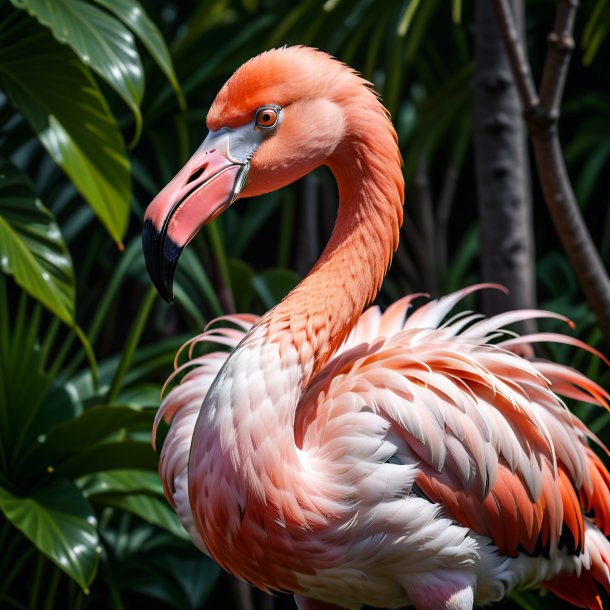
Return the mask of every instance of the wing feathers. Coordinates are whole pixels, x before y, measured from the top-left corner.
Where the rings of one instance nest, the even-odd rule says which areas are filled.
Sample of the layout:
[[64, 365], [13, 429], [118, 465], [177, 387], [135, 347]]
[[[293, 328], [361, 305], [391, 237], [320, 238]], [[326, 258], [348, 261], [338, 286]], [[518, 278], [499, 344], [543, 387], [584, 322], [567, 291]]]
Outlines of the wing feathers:
[[[297, 438], [304, 438], [304, 450], [323, 442], [323, 430], [333, 416], [329, 409], [341, 396], [358, 395], [361, 400], [350, 403], [356, 412], [364, 408], [387, 420], [400, 458], [419, 467], [417, 485], [429, 499], [440, 504], [451, 518], [478, 533], [490, 537], [504, 555], [513, 556], [522, 551], [538, 556], [565, 545], [572, 554], [582, 552], [585, 534], [583, 511], [593, 517], [604, 532], [610, 530], [610, 474], [587, 444], [588, 430], [570, 414], [557, 394], [607, 406], [610, 398], [604, 390], [581, 374], [565, 366], [538, 360], [530, 362], [508, 350], [518, 344], [544, 340], [556, 340], [595, 352], [575, 339], [548, 333], [512, 337], [495, 344], [488, 343], [507, 334], [501, 326], [534, 317], [550, 317], [569, 322], [564, 316], [533, 310], [511, 312], [481, 320], [477, 314], [464, 313], [439, 326], [458, 300], [487, 285], [472, 287], [428, 303], [404, 319], [414, 295], [397, 302], [382, 315], [375, 307], [364, 314], [335, 358], [321, 370], [298, 409], [296, 423]], [[336, 450], [335, 456], [349, 451], [349, 442]]]

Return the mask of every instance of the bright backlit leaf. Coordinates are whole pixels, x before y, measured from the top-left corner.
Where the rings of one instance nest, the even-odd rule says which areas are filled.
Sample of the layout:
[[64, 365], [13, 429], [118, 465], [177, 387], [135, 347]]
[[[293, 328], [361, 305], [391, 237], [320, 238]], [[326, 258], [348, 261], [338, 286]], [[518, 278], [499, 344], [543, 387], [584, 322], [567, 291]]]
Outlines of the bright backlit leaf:
[[42, 24], [50, 29], [59, 42], [69, 45], [83, 62], [89, 66], [119, 94], [134, 114], [136, 125], [135, 142], [139, 137], [142, 123], [140, 105], [144, 91], [144, 75], [141, 62], [132, 33], [117, 20], [106, 12], [91, 4], [80, 0], [11, 0], [16, 7], [26, 10]]
[[0, 487], [0, 509], [8, 521], [22, 532], [38, 549], [81, 586], [86, 592], [96, 573], [100, 552], [96, 517], [90, 505], [81, 492], [73, 483], [64, 478], [34, 491], [27, 496], [19, 497]]
[[74, 309], [75, 291], [72, 261], [59, 229], [52, 214], [36, 196], [33, 186], [24, 174], [13, 165], [0, 159], [0, 270], [12, 276], [19, 285], [67, 324], [74, 325]]
[[28, 121], [53, 159], [68, 175], [75, 186], [88, 202], [114, 239], [120, 242], [127, 228], [131, 193], [130, 167], [121, 133], [103, 95], [89, 71], [68, 48], [57, 43], [46, 29], [39, 26], [31, 19], [24, 17], [18, 20], [13, 19], [7, 27], [0, 27], [0, 88], [8, 94], [13, 103]]
[[182, 92], [178, 83], [169, 51], [159, 30], [149, 17], [138, 0], [94, 0], [99, 4], [115, 14], [126, 25], [135, 33], [140, 41], [146, 48], [169, 81], [177, 97], [181, 107], [185, 110], [186, 104]]

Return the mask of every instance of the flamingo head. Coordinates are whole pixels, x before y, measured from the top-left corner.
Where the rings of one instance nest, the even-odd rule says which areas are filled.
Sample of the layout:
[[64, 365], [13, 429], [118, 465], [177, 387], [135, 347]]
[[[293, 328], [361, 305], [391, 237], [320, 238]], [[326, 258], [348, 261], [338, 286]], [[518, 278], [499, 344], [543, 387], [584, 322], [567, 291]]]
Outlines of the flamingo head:
[[160, 295], [169, 302], [173, 301], [172, 279], [181, 251], [203, 226], [215, 218], [238, 198], [254, 196], [278, 189], [298, 179], [322, 164], [328, 164], [340, 148], [347, 130], [346, 107], [354, 97], [354, 88], [374, 97], [362, 79], [346, 66], [323, 52], [304, 47], [289, 47], [265, 52], [240, 67], [221, 89], [210, 109], [207, 118], [208, 133], [203, 142], [186, 164], [155, 198], [146, 210], [143, 232], [143, 246], [148, 272]]

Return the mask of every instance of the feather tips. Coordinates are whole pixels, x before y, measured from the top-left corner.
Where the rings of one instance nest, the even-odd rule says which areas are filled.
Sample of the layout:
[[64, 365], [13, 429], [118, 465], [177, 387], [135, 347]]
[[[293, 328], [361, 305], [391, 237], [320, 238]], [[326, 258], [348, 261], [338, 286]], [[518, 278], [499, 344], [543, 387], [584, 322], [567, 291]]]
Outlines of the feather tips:
[[[553, 362], [524, 360], [507, 350], [530, 337], [511, 337], [495, 344], [488, 343], [505, 333], [499, 326], [544, 312], [516, 312], [485, 319], [466, 313], [442, 322], [457, 301], [480, 287], [473, 287], [427, 304], [407, 317], [414, 295], [397, 302], [383, 314], [374, 306], [362, 316], [333, 358], [311, 379], [296, 408], [294, 427], [297, 456], [327, 500], [316, 499], [316, 493], [294, 494], [295, 473], [274, 469], [273, 481], [246, 458], [239, 458], [244, 473], [259, 486], [258, 501], [274, 503], [279, 522], [306, 529], [323, 527], [329, 515], [345, 514], [337, 523], [336, 533], [378, 531], [381, 523], [388, 531], [410, 524], [409, 545], [437, 518], [432, 511], [418, 525], [412, 502], [437, 503], [454, 522], [492, 540], [501, 554], [511, 558], [523, 553], [548, 556], [564, 545], [571, 553], [583, 552], [591, 535], [582, 513], [590, 514], [603, 532], [610, 532], [610, 474], [586, 443], [593, 435], [569, 413], [557, 394], [608, 406], [609, 395], [579, 372]], [[166, 493], [195, 542], [205, 550], [190, 513], [186, 477], [191, 437], [201, 402], [229, 354], [224, 351], [210, 351], [177, 368], [172, 378], [186, 371], [181, 383], [169, 393], [157, 415], [155, 427], [161, 419], [173, 421], [160, 457], [160, 471]], [[199, 342], [234, 349], [257, 318], [228, 316], [185, 345], [190, 357]], [[608, 563], [597, 557], [595, 572], [575, 587], [570, 579], [547, 581], [547, 587], [565, 598], [573, 588], [573, 598], [596, 608], [594, 581], [603, 580]], [[239, 522], [225, 524], [229, 531], [263, 539], [272, 546], [264, 515], [251, 511]], [[252, 432], [240, 439], [239, 455], [253, 454], [273, 464], [275, 448], [264, 434], [259, 438]], [[251, 396], [251, 404], [263, 404], [265, 396], [256, 397], [256, 387], [263, 388], [267, 380], [254, 385], [250, 372], [231, 386], [234, 393]], [[263, 432], [274, 423], [247, 424], [250, 406], [241, 405], [223, 435], [233, 435], [237, 419], [246, 424], [244, 428]], [[390, 552], [382, 539], [367, 538], [367, 562]], [[417, 547], [443, 552], [431, 539]], [[226, 489], [222, 494], [234, 494], [237, 504], [246, 501], [237, 490]], [[539, 333], [532, 340], [557, 338]], [[562, 341], [582, 347], [578, 341], [565, 337]], [[410, 494], [424, 492], [427, 501]], [[267, 417], [261, 409], [255, 417]]]
[[557, 394], [607, 406], [608, 394], [585, 376], [562, 365], [540, 361], [529, 362], [507, 350], [521, 342], [556, 339], [595, 352], [575, 339], [553, 334], [512, 337], [494, 345], [488, 342], [506, 333], [501, 326], [532, 317], [550, 317], [569, 322], [564, 316], [535, 310], [511, 312], [482, 320], [477, 315], [462, 314], [441, 325], [444, 318], [460, 299], [487, 285], [471, 287], [425, 305], [404, 320], [413, 297], [399, 301], [381, 315], [376, 307], [365, 312], [337, 354], [313, 379], [297, 410], [296, 429], [305, 449], [324, 443], [334, 404], [350, 395], [360, 399], [352, 403], [354, 410], [369, 409], [388, 421], [402, 462], [417, 464], [421, 470], [417, 480], [427, 497], [441, 504], [452, 518], [474, 531], [492, 538], [502, 553], [514, 557], [521, 549], [531, 554], [547, 553], [562, 540], [574, 554], [581, 552], [584, 542], [583, 509], [597, 513], [602, 529], [610, 525], [604, 503], [610, 497], [608, 472], [588, 447], [583, 427], [576, 425]]

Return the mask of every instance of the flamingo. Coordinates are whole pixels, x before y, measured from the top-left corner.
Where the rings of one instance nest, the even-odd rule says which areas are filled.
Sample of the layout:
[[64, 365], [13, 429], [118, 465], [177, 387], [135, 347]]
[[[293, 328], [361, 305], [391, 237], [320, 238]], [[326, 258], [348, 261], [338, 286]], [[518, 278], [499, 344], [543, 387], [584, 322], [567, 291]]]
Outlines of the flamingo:
[[[503, 599], [512, 590], [542, 586], [579, 607], [602, 609], [600, 590], [610, 590], [610, 474], [589, 443], [604, 446], [566, 407], [559, 395], [608, 407], [609, 393], [579, 372], [554, 362], [518, 357], [519, 348], [538, 341], [557, 341], [596, 351], [563, 334], [538, 333], [520, 337], [502, 329], [507, 325], [532, 317], [566, 318], [537, 310], [507, 312], [487, 319], [472, 313], [447, 316], [461, 298], [489, 285], [466, 288], [410, 311], [415, 294], [401, 299], [383, 312], [369, 304], [376, 296], [400, 236], [404, 183], [396, 133], [373, 87], [349, 67], [320, 51], [305, 47], [286, 47], [265, 52], [242, 65], [220, 90], [207, 115], [208, 134], [199, 149], [146, 209], [142, 238], [148, 271], [161, 296], [172, 302], [172, 278], [180, 253], [199, 230], [240, 197], [251, 197], [283, 187], [323, 164], [329, 167], [337, 180], [340, 203], [333, 235], [313, 269], [289, 295], [265, 315], [226, 315], [187, 343], [191, 359], [172, 375], [187, 373], [163, 400], [155, 421], [171, 423], [160, 454], [159, 471], [167, 497], [195, 545], [238, 578], [266, 591], [293, 592], [299, 610], [360, 609], [363, 605], [390, 608], [412, 605], [418, 610], [466, 610]], [[198, 345], [206, 346], [205, 355], [193, 355]]]

